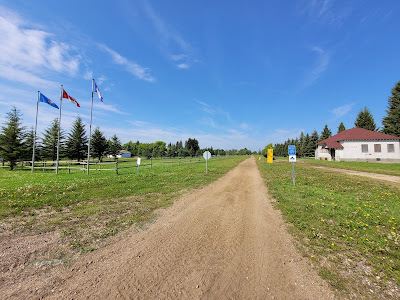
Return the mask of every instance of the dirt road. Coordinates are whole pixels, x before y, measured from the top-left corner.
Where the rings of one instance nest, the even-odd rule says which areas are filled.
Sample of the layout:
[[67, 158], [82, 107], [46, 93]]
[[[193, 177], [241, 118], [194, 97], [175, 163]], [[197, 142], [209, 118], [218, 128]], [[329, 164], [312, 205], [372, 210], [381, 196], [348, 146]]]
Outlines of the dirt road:
[[249, 299], [330, 299], [332, 295], [327, 286], [309, 266], [309, 262], [296, 251], [286, 230], [279, 212], [273, 209], [264, 184], [256, 165], [254, 158], [250, 158], [231, 171], [226, 176], [207, 186], [181, 198], [171, 207], [163, 211], [157, 221], [142, 232], [125, 232], [124, 238], [78, 260], [67, 270], [59, 268], [48, 282], [35, 285], [38, 290], [32, 289], [33, 282], [27, 282], [19, 296], [40, 297], [55, 299]]

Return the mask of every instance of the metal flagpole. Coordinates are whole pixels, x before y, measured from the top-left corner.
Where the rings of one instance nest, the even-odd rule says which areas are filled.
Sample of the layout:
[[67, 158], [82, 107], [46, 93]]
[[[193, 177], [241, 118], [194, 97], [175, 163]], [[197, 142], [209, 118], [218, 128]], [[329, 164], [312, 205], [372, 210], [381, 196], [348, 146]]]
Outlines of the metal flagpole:
[[37, 127], [38, 113], [38, 107], [39, 103], [40, 91], [38, 91], [37, 109], [36, 118], [36, 122], [34, 135], [33, 148], [32, 163], [32, 167], [31, 172], [35, 171], [34, 170], [35, 154], [36, 138]]
[[90, 124], [89, 136], [88, 151], [87, 168], [87, 175], [89, 175], [89, 166], [90, 150], [91, 136], [92, 118], [93, 99], [94, 81], [94, 79], [92, 79], [92, 86], [91, 103], [91, 107]]
[[60, 136], [61, 118], [62, 101], [63, 93], [63, 85], [61, 85], [60, 105], [60, 110], [58, 126], [58, 136], [57, 151], [57, 155], [56, 170], [56, 174], [58, 174], [59, 164], [59, 154], [60, 140]]

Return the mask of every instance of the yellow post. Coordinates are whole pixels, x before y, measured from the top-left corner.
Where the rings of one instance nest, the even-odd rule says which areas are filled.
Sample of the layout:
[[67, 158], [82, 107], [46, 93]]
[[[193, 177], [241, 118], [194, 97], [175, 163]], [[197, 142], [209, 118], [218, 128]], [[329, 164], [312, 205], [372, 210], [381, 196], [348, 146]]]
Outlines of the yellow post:
[[267, 163], [273, 163], [273, 149], [267, 149], [268, 153], [267, 151]]

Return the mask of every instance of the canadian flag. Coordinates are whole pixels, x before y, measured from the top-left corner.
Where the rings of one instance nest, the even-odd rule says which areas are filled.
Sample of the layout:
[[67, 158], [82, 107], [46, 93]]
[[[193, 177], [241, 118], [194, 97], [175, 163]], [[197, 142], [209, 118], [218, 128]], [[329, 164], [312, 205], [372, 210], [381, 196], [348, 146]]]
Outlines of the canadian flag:
[[79, 103], [72, 97], [68, 95], [68, 94], [63, 88], [63, 98], [68, 99], [73, 103], [76, 104], [77, 107], [80, 107]]

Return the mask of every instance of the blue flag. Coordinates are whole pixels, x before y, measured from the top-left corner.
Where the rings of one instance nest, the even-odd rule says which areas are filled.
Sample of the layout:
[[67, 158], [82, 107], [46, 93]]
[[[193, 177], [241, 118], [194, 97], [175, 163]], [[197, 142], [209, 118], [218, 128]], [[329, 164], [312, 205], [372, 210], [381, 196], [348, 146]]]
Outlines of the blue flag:
[[39, 101], [42, 102], [46, 103], [58, 109], [60, 108], [53, 102], [48, 98], [41, 93], [40, 94]]
[[101, 102], [103, 102], [103, 97], [102, 97], [99, 89], [98, 88], [96, 83], [94, 81], [94, 92], [97, 92], [97, 94]]

